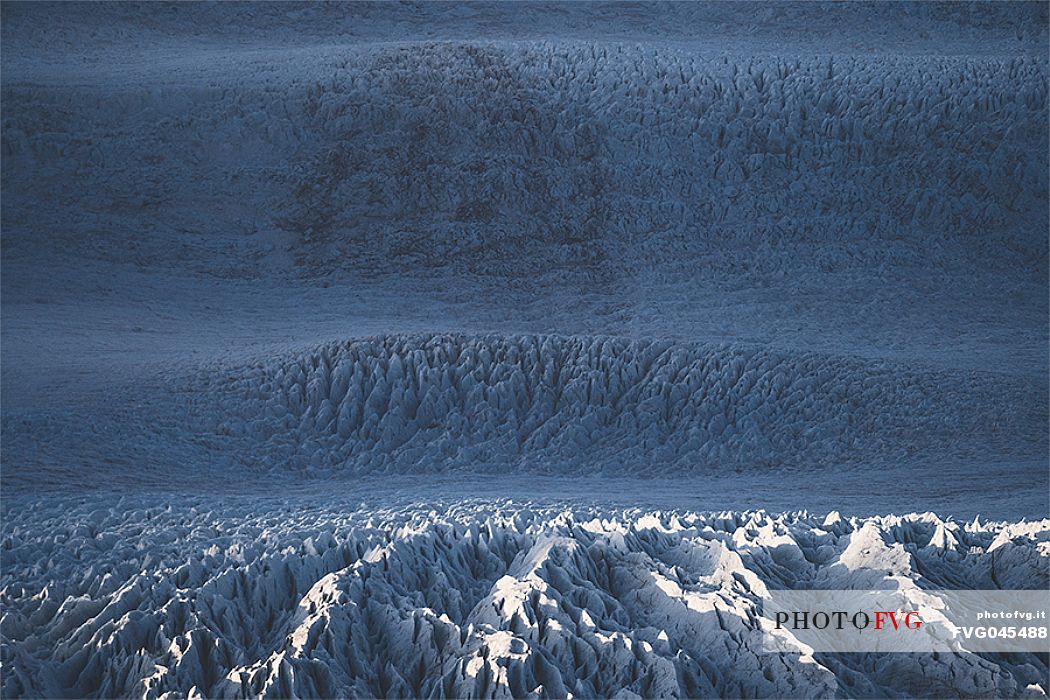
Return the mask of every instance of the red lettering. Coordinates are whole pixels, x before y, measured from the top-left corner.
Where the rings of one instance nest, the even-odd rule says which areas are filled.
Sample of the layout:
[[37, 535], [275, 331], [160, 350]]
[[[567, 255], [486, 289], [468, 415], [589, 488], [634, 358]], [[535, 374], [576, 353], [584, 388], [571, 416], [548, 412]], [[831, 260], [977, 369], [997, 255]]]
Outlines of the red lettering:
[[895, 612], [891, 611], [875, 611], [875, 630], [883, 630], [883, 620], [887, 617], [895, 630], [899, 629], [899, 621], [897, 620]]

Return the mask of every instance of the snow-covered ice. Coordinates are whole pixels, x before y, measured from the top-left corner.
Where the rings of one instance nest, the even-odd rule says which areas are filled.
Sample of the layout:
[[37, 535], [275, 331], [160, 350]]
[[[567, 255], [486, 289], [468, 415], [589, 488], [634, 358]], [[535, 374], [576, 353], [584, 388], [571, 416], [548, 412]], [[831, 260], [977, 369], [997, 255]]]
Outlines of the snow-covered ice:
[[798, 655], [760, 654], [757, 606], [771, 588], [878, 588], [906, 586], [1045, 588], [1050, 520], [1018, 525], [945, 521], [932, 514], [855, 519], [757, 512], [692, 513], [581, 509], [481, 500], [392, 508], [331, 498], [320, 504], [313, 500], [199, 500], [181, 497], [159, 506], [153, 498], [116, 499], [81, 498], [61, 505], [30, 499], [7, 507], [3, 582], [5, 661], [14, 665], [4, 678], [3, 695], [160, 696], [169, 693], [217, 697], [500, 697], [721, 696], [726, 697], [893, 696], [902, 694], [1039, 696], [1047, 681], [1045, 658], [1030, 655], [909, 655], [909, 662], [810, 652], [800, 645]]
[[237, 445], [235, 452], [262, 461], [257, 450], [280, 455], [283, 463], [356, 472], [449, 470], [496, 462], [502, 468], [589, 471], [659, 475], [804, 464], [832, 469], [861, 461], [889, 463], [921, 455], [931, 459], [993, 459], [1011, 454], [1038, 457], [1046, 447], [1039, 433], [1046, 420], [1044, 393], [1014, 378], [915, 370], [883, 362], [753, 349], [603, 337], [413, 335], [383, 337], [324, 346], [310, 352], [230, 369], [207, 368], [203, 386], [192, 388], [192, 412], [204, 416], [198, 434]]
[[1045, 588], [1050, 584], [1048, 199], [1048, 12], [1045, 3], [352, 3], [5, 3], [1, 4], [2, 160], [0, 696], [634, 697], [1037, 696], [1049, 692], [1047, 655], [764, 654], [754, 643], [757, 605], [775, 588]]

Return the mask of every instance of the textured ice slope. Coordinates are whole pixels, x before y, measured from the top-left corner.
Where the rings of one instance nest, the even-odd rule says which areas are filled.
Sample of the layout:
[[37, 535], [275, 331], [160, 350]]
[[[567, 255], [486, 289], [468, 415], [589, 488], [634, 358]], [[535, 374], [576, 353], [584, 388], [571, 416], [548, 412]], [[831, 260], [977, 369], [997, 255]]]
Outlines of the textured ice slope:
[[804, 243], [815, 247], [810, 257], [794, 255], [791, 263], [837, 268], [918, 262], [944, 264], [976, 250], [1035, 265], [1047, 242], [1030, 219], [1046, 222], [1046, 160], [1031, 157], [1046, 150], [1046, 62], [1021, 58], [983, 60], [879, 57], [772, 57], [710, 56], [671, 47], [531, 44], [516, 46], [438, 44], [391, 49], [362, 62], [348, 60], [308, 90], [304, 111], [324, 148], [297, 172], [296, 203], [285, 222], [321, 251], [314, 264], [407, 256], [425, 263], [457, 256], [513, 259], [515, 267], [558, 262], [637, 265], [623, 249], [638, 246], [649, 258], [672, 259], [686, 251], [758, 247], [767, 254], [752, 264], [776, 269], [787, 258], [767, 253]]
[[[110, 376], [98, 387], [37, 402], [33, 409], [4, 411], [4, 461], [24, 467], [5, 475], [5, 487], [22, 491], [46, 484], [108, 489], [109, 478], [154, 484], [173, 478], [190, 484], [232, 473], [238, 476], [337, 477], [388, 474], [512, 472], [521, 474], [692, 477], [738, 473], [773, 476], [779, 468], [811, 475], [840, 474], [849, 467], [914, 469], [936, 475], [974, 471], [995, 483], [999, 469], [1015, 474], [1026, 463], [1033, 479], [1042, 479], [1037, 466], [1047, 458], [1047, 389], [1024, 376], [992, 371], [952, 370], [856, 357], [737, 344], [717, 344], [602, 336], [431, 334], [393, 334], [320, 345], [304, 350], [257, 353]], [[984, 512], [979, 504], [966, 503], [965, 512]]]
[[903, 693], [930, 696], [1043, 696], [1048, 685], [1045, 655], [910, 655], [904, 658], [760, 654], [756, 606], [773, 588], [916, 587], [1028, 588], [1048, 585], [1050, 521], [1019, 525], [946, 522], [930, 514], [865, 519], [817, 518], [805, 515], [654, 513], [525, 507], [483, 501], [399, 511], [310, 502], [188, 501], [159, 507], [147, 499], [128, 498], [116, 503], [90, 499], [68, 509], [28, 500], [7, 508], [3, 532], [3, 697], [119, 695], [394, 697], [614, 697], [894, 696]]
[[[32, 251], [69, 248], [92, 257], [216, 270], [217, 228], [234, 235], [240, 273], [255, 274], [274, 238], [259, 233], [283, 231], [303, 274], [315, 276], [340, 267], [376, 271], [453, 263], [492, 275], [568, 266], [612, 273], [685, 260], [705, 272], [769, 273], [797, 270], [837, 271], [915, 265], [954, 269], [980, 258], [985, 269], [1045, 270], [1047, 213], [1047, 71], [1044, 57], [743, 55], [695, 44], [425, 42], [296, 52], [280, 62], [250, 54], [219, 57], [217, 68], [193, 67], [126, 76], [116, 92], [98, 75], [84, 85], [4, 84], [5, 227], [14, 256], [27, 251], [20, 231], [33, 229]], [[33, 206], [43, 199], [53, 203], [51, 212]]]
[[909, 460], [939, 461], [1045, 455], [1046, 391], [1027, 382], [995, 373], [937, 371], [809, 353], [607, 337], [395, 335], [324, 346], [313, 351], [236, 367], [208, 367], [191, 391], [192, 411], [225, 449], [293, 468], [412, 472], [491, 464], [524, 470], [589, 471], [651, 475], [778, 466], [802, 466], [808, 469]]

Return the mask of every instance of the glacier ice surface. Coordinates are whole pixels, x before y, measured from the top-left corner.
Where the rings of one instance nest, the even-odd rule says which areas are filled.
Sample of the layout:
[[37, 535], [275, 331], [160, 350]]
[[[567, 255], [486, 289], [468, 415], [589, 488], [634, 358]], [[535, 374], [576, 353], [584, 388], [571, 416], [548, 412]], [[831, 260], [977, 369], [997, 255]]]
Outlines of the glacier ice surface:
[[1040, 3], [606, 3], [100, 4], [2, 3], [2, 186], [0, 696], [555, 697], [1045, 696], [1050, 686], [1045, 655], [761, 655], [754, 642], [755, 608], [773, 588], [866, 587], [1035, 588], [1048, 586], [1048, 166], [1047, 5]]

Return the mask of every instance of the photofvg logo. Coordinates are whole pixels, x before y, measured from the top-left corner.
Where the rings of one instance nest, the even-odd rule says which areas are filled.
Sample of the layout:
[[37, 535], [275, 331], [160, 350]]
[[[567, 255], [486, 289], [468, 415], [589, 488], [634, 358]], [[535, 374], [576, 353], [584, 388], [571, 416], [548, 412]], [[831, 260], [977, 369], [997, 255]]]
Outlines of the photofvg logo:
[[832, 627], [837, 630], [843, 630], [848, 624], [859, 630], [873, 629], [879, 632], [892, 626], [895, 631], [903, 627], [912, 630], [919, 630], [923, 624], [919, 613], [915, 611], [876, 610], [872, 612], [858, 611], [851, 614], [844, 610], [822, 611], [795, 610], [797, 611], [778, 611], [775, 616], [777, 629], [807, 630], [811, 627], [818, 630], [824, 630]]
[[770, 597], [763, 600], [761, 623], [765, 652], [818, 652], [1017, 652], [1050, 650], [1050, 619], [1050, 590], [943, 591], [912, 588], [903, 590], [848, 590], [770, 591]]

